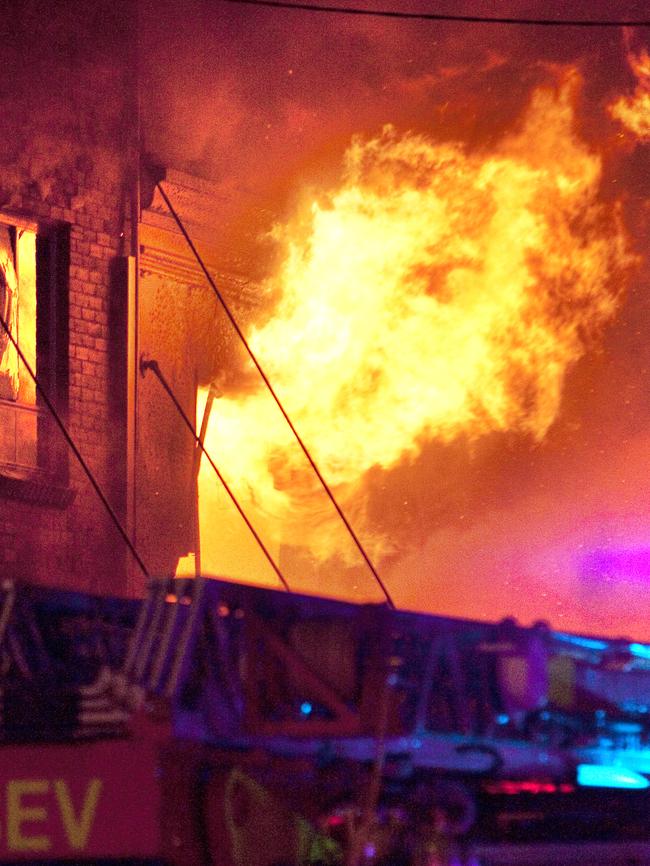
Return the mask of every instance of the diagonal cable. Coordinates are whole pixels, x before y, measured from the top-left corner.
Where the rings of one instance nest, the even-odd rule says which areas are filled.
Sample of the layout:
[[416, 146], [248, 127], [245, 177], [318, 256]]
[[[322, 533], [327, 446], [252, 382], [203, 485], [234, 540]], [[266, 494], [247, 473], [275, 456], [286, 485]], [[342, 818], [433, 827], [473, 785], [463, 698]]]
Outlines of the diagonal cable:
[[148, 369], [154, 374], [169, 397], [184, 423], [192, 435], [196, 444], [206, 458], [248, 528], [285, 589], [287, 592], [291, 592], [289, 584], [259, 535], [253, 526], [238, 500], [205, 447], [203, 442], [163, 374], [157, 361], [140, 359], [140, 369], [142, 376]]
[[35, 386], [80, 465], [110, 518], [146, 578], [150, 578], [149, 572], [116, 513], [107, 498], [86, 461], [83, 457], [49, 396], [29, 363], [10, 330], [4, 318], [0, 314], [0, 325], [10, 340], [21, 362], [34, 382]]
[[390, 608], [395, 610], [395, 604], [387, 588], [338, 502], [289, 416], [251, 347], [215, 281], [210, 273], [173, 205], [162, 186], [161, 181], [157, 181], [157, 186], [166, 205], [189, 246], [198, 264], [215, 294], [263, 381], [323, 488], [378, 585], [381, 589]]

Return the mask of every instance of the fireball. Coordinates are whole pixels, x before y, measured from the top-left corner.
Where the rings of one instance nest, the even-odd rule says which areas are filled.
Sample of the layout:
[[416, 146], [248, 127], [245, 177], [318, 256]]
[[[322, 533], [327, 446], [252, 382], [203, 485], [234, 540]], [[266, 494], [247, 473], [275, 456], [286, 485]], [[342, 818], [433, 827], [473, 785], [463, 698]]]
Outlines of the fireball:
[[[250, 329], [250, 343], [326, 479], [355, 518], [372, 555], [380, 557], [392, 544], [363, 523], [363, 483], [370, 469], [389, 470], [404, 461], [414, 461], [426, 442], [449, 443], [507, 431], [540, 442], [559, 415], [566, 373], [593, 346], [618, 309], [632, 260], [618, 208], [598, 202], [602, 160], [575, 134], [574, 115], [581, 80], [573, 71], [558, 86], [536, 89], [518, 126], [489, 151], [472, 150], [461, 143], [440, 143], [435, 137], [386, 127], [373, 138], [355, 137], [346, 152], [339, 185], [310, 195], [292, 219], [272, 231], [281, 252], [280, 263], [261, 289], [280, 298], [269, 320]], [[277, 547], [302, 544], [321, 561], [337, 555], [349, 560], [356, 554], [332, 530], [336, 516], [318, 492], [311, 472], [273, 402], [261, 387], [254, 393], [226, 395], [215, 405], [205, 443], [254, 521]], [[199, 472], [203, 555], [207, 571], [219, 548], [219, 522], [215, 516], [215, 477], [205, 463]]]

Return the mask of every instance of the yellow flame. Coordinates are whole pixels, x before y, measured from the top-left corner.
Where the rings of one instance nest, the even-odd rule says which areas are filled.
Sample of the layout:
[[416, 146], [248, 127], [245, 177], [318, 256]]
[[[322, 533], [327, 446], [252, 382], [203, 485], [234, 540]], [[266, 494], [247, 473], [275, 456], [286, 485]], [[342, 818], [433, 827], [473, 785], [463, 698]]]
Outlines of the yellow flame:
[[[573, 122], [577, 77], [573, 75], [561, 87], [536, 90], [518, 130], [488, 154], [471, 152], [459, 144], [440, 144], [427, 137], [386, 128], [374, 140], [355, 139], [347, 152], [341, 186], [316, 200], [274, 234], [283, 251], [282, 263], [265, 288], [282, 292], [272, 319], [250, 331], [250, 342], [327, 480], [347, 503], [356, 503], [363, 477], [373, 467], [389, 468], [416, 457], [425, 441], [478, 437], [496, 431], [515, 431], [541, 441], [558, 414], [566, 369], [580, 358], [616, 309], [630, 257], [618, 216], [597, 203], [601, 159], [574, 135]], [[324, 558], [334, 553], [331, 533], [323, 529], [322, 513], [314, 511], [310, 475], [279, 414], [263, 390], [253, 394], [225, 397], [216, 403], [205, 443], [253, 516], [263, 514], [263, 532], [276, 543], [310, 544], [314, 553]], [[209, 529], [217, 540], [219, 529], [209, 517], [209, 488], [216, 483], [205, 464], [200, 473], [206, 562]]]
[[639, 55], [629, 54], [628, 61], [638, 81], [633, 96], [622, 97], [609, 107], [610, 114], [641, 140], [650, 140], [650, 53], [644, 48]]

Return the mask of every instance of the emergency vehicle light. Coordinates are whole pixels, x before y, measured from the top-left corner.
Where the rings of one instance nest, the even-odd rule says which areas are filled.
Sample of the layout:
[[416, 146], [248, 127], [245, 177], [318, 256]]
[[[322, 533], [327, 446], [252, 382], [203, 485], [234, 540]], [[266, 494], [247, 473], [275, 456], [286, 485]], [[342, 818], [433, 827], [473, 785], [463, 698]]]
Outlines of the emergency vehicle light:
[[577, 769], [577, 782], [579, 786], [625, 789], [644, 789], [650, 787], [650, 781], [643, 775], [627, 768], [619, 766], [591, 764], [578, 764]]

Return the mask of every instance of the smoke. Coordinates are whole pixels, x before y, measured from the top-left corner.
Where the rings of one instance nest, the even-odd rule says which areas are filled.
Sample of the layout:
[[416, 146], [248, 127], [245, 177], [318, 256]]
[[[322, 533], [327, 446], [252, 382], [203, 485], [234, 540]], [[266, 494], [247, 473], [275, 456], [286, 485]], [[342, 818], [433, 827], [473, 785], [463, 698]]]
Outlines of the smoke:
[[[520, 117], [533, 89], [571, 64], [586, 80], [576, 121], [578, 135], [603, 161], [598, 198], [606, 209], [618, 199], [633, 247], [642, 256], [647, 245], [650, 188], [645, 147], [624, 134], [609, 108], [618, 98], [632, 98], [638, 83], [628, 63], [628, 53], [642, 54], [644, 34], [625, 37], [618, 31], [390, 22], [196, 2], [184, 4], [182, 16], [172, 2], [143, 4], [141, 41], [144, 134], [147, 148], [163, 163], [213, 179], [232, 201], [215, 231], [232, 239], [257, 273], [268, 257], [268, 231], [273, 223], [285, 223], [306, 188], [333, 186], [345, 150], [355, 134], [371, 140], [389, 122], [401, 133], [422, 134], [438, 142], [462, 141], [468, 153], [493, 149]], [[620, 578], [614, 590], [593, 593], [593, 575], [586, 579], [581, 558], [592, 548], [648, 544], [650, 515], [645, 498], [650, 352], [644, 336], [648, 314], [648, 265], [644, 258], [614, 322], [567, 375], [557, 418], [541, 441], [497, 433], [481, 441], [427, 444], [416, 459], [392, 469], [370, 471], [363, 485], [371, 529], [391, 537], [393, 554], [380, 565], [399, 604], [454, 614], [493, 617], [513, 613], [525, 619], [545, 618], [565, 627], [649, 635], [646, 627], [628, 613], [640, 587]], [[499, 7], [499, 14], [542, 16], [645, 17], [645, 3], [594, 2], [578, 13], [570, 2], [549, 4], [530, 0]], [[301, 586], [362, 597], [374, 595], [371, 581], [347, 578], [336, 564], [337, 579], [317, 569]], [[437, 3], [435, 11], [491, 13], [492, 3]], [[304, 557], [293, 551], [284, 556], [309, 573]], [[269, 296], [263, 315], [272, 315], [274, 298]], [[419, 3], [402, 0], [400, 8], [423, 8]], [[252, 198], [260, 207], [251, 214]]]
[[[336, 163], [344, 145], [354, 133], [375, 133], [384, 123], [471, 141], [498, 135], [521, 110], [532, 87], [545, 77], [544, 64], [581, 63], [595, 99], [626, 74], [620, 60], [624, 49], [616, 32], [494, 26], [374, 19], [223, 5], [193, 0], [179, 7], [169, 1], [142, 3], [142, 91], [147, 147], [165, 163], [203, 173], [225, 184], [251, 186], [260, 194], [272, 192], [269, 187], [286, 189]], [[640, 14], [640, 3], [601, 2], [592, 3], [584, 15], [618, 16]], [[551, 15], [546, 4], [511, 2], [500, 14]], [[454, 13], [493, 13], [492, 3], [446, 3]], [[571, 4], [554, 4], [553, 14], [574, 13]], [[423, 8], [413, 0], [401, 0], [400, 9]], [[367, 0], [367, 8], [384, 6], [379, 0]]]

